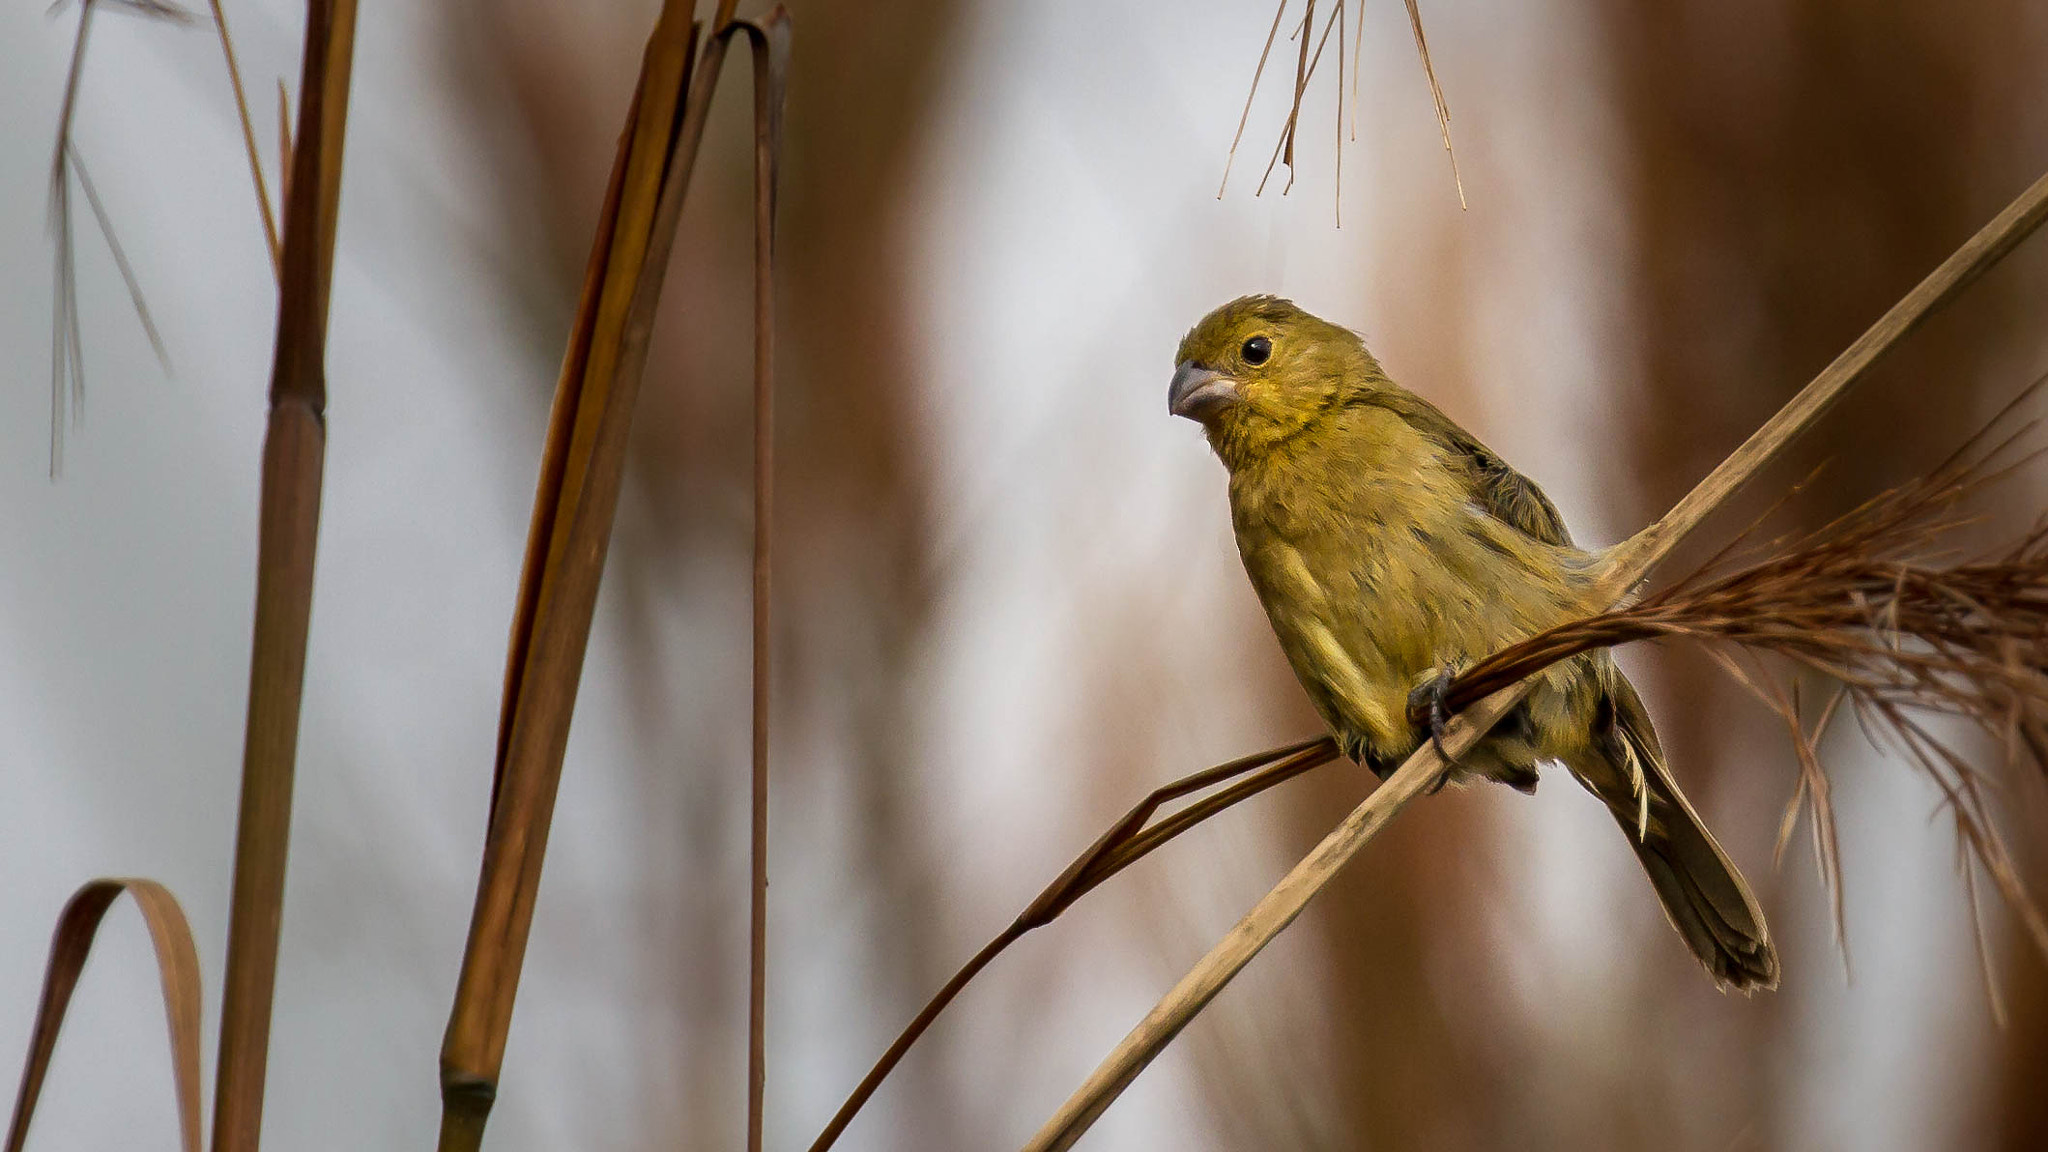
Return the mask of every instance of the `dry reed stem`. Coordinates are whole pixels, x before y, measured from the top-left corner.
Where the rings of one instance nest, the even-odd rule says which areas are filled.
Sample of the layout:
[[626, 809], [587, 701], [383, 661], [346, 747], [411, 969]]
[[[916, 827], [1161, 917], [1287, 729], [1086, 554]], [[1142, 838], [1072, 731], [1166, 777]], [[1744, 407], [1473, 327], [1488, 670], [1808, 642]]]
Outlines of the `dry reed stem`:
[[490, 812], [476, 901], [441, 1057], [443, 1117], [439, 1142], [442, 1150], [479, 1148], [496, 1090], [577, 688], [616, 503], [631, 412], [644, 365], [645, 339], [633, 348], [638, 296], [648, 280], [660, 282], [668, 246], [660, 231], [675, 224], [662, 210], [672, 176], [688, 169], [697, 141], [677, 138], [699, 37], [687, 3], [667, 0], [651, 35], [618, 153], [551, 413], [510, 642]]
[[730, 22], [720, 35], [744, 31], [753, 51], [755, 133], [754, 138], [754, 439], [753, 443], [754, 525], [752, 608], [749, 1051], [748, 1066], [747, 1145], [750, 1152], [761, 1152], [765, 1126], [769, 752], [774, 465], [773, 311], [775, 219], [783, 110], [790, 51], [790, 27], [786, 13], [778, 5], [764, 26], [743, 22]]
[[22, 1152], [71, 999], [106, 913], [123, 892], [132, 896], [150, 934], [166, 1013], [179, 1121], [180, 1147], [186, 1152], [198, 1152], [201, 1145], [200, 1076], [201, 1044], [201, 982], [196, 952], [188, 922], [175, 898], [163, 886], [151, 880], [113, 878], [90, 881], [75, 892], [59, 916], [45, 972], [44, 984], [4, 1150]]
[[324, 457], [325, 348], [356, 17], [355, 0], [310, 0], [302, 65], [299, 141], [283, 227], [279, 310], [262, 471], [256, 599], [247, 723], [218, 1059], [212, 1148], [217, 1152], [251, 1152], [259, 1146], [269, 1029], [283, 901], [292, 790], [312, 591]]
[[777, 110], [787, 58], [787, 19], [779, 7], [761, 27], [733, 21], [731, 0], [721, 4], [699, 58], [697, 25], [688, 23], [690, 5], [670, 0], [651, 36], [636, 97], [613, 176], [551, 415], [511, 640], [489, 824], [475, 910], [442, 1054], [443, 1122], [439, 1146], [446, 1152], [477, 1149], [496, 1091], [583, 659], [620, 484], [627, 435], [675, 232], [730, 37], [741, 30], [766, 48]]
[[[963, 965], [896, 1037], [811, 1145], [811, 1152], [829, 1149], [906, 1053], [973, 978], [1007, 948], [1030, 931], [1050, 923], [1088, 892], [1173, 838], [1224, 809], [1339, 757], [1334, 741], [1326, 736], [1241, 758], [1190, 775], [1153, 791], [1083, 852], [1004, 929]], [[1162, 805], [1233, 780], [1238, 781], [1154, 824], [1147, 824]]]
[[[1449, 766], [1430, 741], [1426, 743], [1301, 861], [1162, 999], [1024, 1146], [1030, 1152], [1070, 1148], [1134, 1079], [1266, 944], [1292, 923], [1313, 896], [1410, 801], [1443, 774]], [[1597, 586], [1603, 599], [1620, 602], [1685, 537], [1843, 395], [1879, 357], [2030, 234], [2048, 214], [2048, 176], [2043, 176], [1912, 290], [1665, 515], [1606, 554]], [[1491, 695], [1454, 719], [1443, 739], [1444, 751], [1453, 759], [1477, 741], [1529, 688], [1524, 680]], [[1989, 851], [1994, 881], [2016, 883], [2016, 874], [2002, 853]]]

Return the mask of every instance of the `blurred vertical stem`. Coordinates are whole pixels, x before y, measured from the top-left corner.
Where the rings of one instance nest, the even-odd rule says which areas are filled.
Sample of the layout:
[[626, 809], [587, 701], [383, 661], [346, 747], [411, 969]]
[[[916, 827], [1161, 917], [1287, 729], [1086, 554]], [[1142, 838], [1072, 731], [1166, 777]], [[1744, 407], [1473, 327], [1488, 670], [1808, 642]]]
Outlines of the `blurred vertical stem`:
[[[441, 1060], [443, 1152], [477, 1150], [496, 1093], [580, 676], [617, 500], [631, 419], [674, 235], [732, 28], [746, 28], [758, 44], [786, 40], [786, 18], [778, 7], [768, 22], [769, 33], [731, 20], [731, 0], [722, 3], [700, 59], [690, 3], [667, 0], [646, 50], [640, 81], [615, 166], [551, 414], [510, 645], [490, 815], [476, 903]], [[757, 348], [759, 370], [768, 367], [764, 348]], [[765, 680], [766, 663], [755, 669], [757, 685]], [[766, 765], [757, 737], [756, 766]]]
[[325, 346], [356, 11], [354, 0], [310, 0], [302, 64], [299, 140], [285, 212], [279, 306], [268, 424], [262, 466], [257, 587], [246, 736], [216, 1084], [214, 1152], [244, 1152], [258, 1148], [289, 832], [291, 796], [305, 662], [324, 458]]

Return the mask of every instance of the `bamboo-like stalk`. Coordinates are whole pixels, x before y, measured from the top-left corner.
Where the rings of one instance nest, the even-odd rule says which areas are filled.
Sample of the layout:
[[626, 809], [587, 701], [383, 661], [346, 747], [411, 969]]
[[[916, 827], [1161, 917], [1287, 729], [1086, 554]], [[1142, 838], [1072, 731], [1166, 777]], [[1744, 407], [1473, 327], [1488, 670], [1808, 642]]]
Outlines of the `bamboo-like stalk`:
[[278, 322], [262, 474], [257, 586], [247, 725], [216, 1084], [214, 1152], [252, 1152], [258, 1145], [289, 833], [291, 799], [310, 610], [324, 452], [325, 349], [339, 190], [356, 18], [355, 0], [310, 0], [302, 68], [299, 141], [285, 213]]
[[644, 364], [645, 340], [631, 350], [636, 300], [648, 276], [659, 282], [667, 246], [660, 236], [666, 181], [691, 160], [676, 136], [685, 88], [690, 82], [697, 36], [688, 4], [667, 0], [648, 42], [639, 84], [620, 145], [551, 414], [509, 650], [489, 822], [476, 902], [441, 1057], [442, 1149], [477, 1149], [494, 1099], [578, 683], [618, 492], [631, 410]]
[[[640, 82], [615, 168], [551, 415], [510, 646], [490, 816], [475, 910], [442, 1053], [442, 1152], [478, 1149], [497, 1088], [577, 689], [621, 480], [627, 436], [675, 232], [731, 33], [746, 29], [770, 63], [774, 115], [765, 119], [778, 141], [782, 78], [786, 73], [786, 17], [778, 7], [763, 28], [731, 20], [732, 0], [721, 4], [701, 55], [688, 3], [668, 0], [649, 42]], [[755, 764], [765, 770], [764, 711], [757, 716]], [[757, 607], [766, 610], [766, 563], [757, 572]], [[768, 304], [767, 264], [761, 265], [756, 306]], [[766, 663], [755, 669], [758, 699], [765, 708]], [[771, 368], [767, 347], [757, 347], [757, 372]], [[772, 456], [762, 452], [756, 468], [772, 467]], [[761, 391], [756, 405], [772, 403], [772, 392]], [[772, 182], [765, 207], [772, 221]]]
[[[1426, 743], [1281, 880], [1254, 908], [1173, 987], [1024, 1146], [1030, 1152], [1070, 1148], [1134, 1079], [1266, 944], [1284, 930], [1357, 852], [1448, 768], [1434, 744]], [[1598, 587], [1610, 603], [1624, 599], [1672, 549], [1840, 398], [1878, 358], [2005, 255], [2048, 217], [2048, 176], [2043, 176], [1912, 290], [1663, 517], [1605, 554]], [[1528, 691], [1527, 680], [1491, 696], [1457, 718], [1443, 737], [1443, 752], [1454, 758], [1470, 747]]]

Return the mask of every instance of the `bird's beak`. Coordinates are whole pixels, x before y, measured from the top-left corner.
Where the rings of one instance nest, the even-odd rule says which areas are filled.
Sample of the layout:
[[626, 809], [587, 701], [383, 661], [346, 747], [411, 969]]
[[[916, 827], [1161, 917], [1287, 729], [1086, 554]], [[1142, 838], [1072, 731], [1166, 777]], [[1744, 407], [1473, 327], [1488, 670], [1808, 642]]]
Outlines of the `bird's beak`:
[[1178, 365], [1169, 390], [1169, 410], [1171, 414], [1201, 421], [1221, 408], [1236, 402], [1239, 395], [1237, 381], [1214, 370], [1187, 360]]

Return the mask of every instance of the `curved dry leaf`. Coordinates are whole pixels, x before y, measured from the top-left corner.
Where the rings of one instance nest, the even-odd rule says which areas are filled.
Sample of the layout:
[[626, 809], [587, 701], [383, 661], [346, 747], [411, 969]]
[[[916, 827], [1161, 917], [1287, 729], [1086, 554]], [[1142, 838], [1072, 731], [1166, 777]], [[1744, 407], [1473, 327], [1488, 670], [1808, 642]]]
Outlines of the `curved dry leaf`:
[[58, 918], [40, 1001], [4, 1152], [21, 1152], [73, 993], [106, 913], [122, 893], [130, 894], [150, 931], [166, 1012], [179, 1117], [181, 1147], [187, 1152], [199, 1151], [201, 1124], [199, 1079], [201, 992], [198, 962], [188, 921], [173, 894], [153, 880], [129, 878], [99, 878], [77, 889]]

